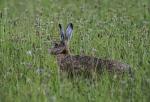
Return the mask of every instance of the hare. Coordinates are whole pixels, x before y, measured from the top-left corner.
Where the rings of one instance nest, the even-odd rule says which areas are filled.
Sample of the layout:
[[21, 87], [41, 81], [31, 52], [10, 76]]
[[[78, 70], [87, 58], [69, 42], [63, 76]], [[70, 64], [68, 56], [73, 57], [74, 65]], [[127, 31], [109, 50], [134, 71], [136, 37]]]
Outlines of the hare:
[[69, 47], [68, 45], [71, 38], [72, 37], [73, 25], [72, 23], [69, 23], [66, 29], [66, 33], [60, 23], [59, 25], [61, 41], [59, 43], [55, 43], [54, 47], [50, 49], [49, 50], [51, 54], [56, 55], [58, 64], [60, 68], [61, 72], [62, 71], [73, 73], [88, 72], [100, 72], [100, 73], [105, 69], [109, 72], [115, 72], [119, 73], [130, 72], [131, 70], [129, 65], [113, 60], [102, 59], [89, 56], [73, 55], [70, 54]]

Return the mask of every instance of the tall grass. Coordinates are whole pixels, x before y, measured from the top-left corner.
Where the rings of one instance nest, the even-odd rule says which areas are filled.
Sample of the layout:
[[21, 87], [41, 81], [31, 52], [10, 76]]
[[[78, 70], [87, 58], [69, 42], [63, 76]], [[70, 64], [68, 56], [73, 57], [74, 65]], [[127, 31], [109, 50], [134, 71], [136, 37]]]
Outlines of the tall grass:
[[[0, 101], [3, 102], [15, 101], [13, 102], [28, 101], [38, 101], [45, 102], [43, 101], [58, 102], [85, 102], [89, 101], [98, 102], [118, 102], [122, 101], [147, 102], [150, 100], [150, 34], [150, 0], [123, 0], [125, 1], [117, 0], [79, 0], [75, 1], [67, 0], [7, 0], [1, 0], [0, 3]], [[59, 69], [55, 57], [49, 54], [47, 49], [51, 47], [51, 41], [55, 40], [59, 40], [58, 28], [58, 24], [61, 23], [65, 25], [70, 22], [74, 23], [74, 29], [73, 36], [70, 43], [70, 49], [73, 54], [78, 54], [96, 56], [100, 58], [105, 58], [119, 60], [127, 63], [131, 66], [135, 76], [134, 81], [127, 77], [120, 79], [107, 75], [107, 73], [99, 76], [99, 80], [92, 81], [92, 80], [80, 77], [74, 79], [62, 78], [59, 73]]]

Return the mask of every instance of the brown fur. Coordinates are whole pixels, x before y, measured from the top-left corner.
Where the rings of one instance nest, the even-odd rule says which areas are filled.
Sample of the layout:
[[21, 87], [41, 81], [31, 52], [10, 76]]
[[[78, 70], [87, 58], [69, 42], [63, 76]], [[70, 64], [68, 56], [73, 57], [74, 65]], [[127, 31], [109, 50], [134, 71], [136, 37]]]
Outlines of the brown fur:
[[102, 59], [97, 58], [88, 56], [72, 55], [69, 53], [69, 49], [67, 49], [66, 45], [61, 42], [59, 43], [61, 44], [59, 44], [53, 48], [51, 49], [50, 50], [51, 53], [57, 56], [57, 60], [59, 67], [60, 65], [60, 70], [69, 72], [73, 73], [84, 72], [94, 72], [92, 71], [100, 72], [105, 69], [109, 71], [110, 72], [115, 72], [119, 73], [121, 72], [125, 72], [129, 71], [130, 68], [129, 65], [116, 61], [112, 60], [108, 60]]
[[54, 47], [49, 50], [51, 53], [52, 54], [57, 56], [57, 61], [60, 68], [60, 70], [69, 72], [73, 73], [86, 72], [100, 72], [100, 73], [104, 70], [106, 69], [107, 70], [110, 72], [115, 72], [119, 73], [130, 72], [130, 68], [129, 65], [113, 60], [102, 59], [88, 56], [75, 55], [71, 55], [68, 47], [68, 40], [64, 39], [63, 40], [58, 43], [58, 44], [56, 43]]

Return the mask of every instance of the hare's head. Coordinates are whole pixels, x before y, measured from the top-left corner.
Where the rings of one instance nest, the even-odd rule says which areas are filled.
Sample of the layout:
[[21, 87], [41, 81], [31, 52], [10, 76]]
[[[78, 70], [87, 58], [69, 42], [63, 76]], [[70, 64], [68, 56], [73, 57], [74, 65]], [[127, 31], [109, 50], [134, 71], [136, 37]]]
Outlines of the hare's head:
[[54, 47], [49, 50], [51, 54], [57, 55], [58, 54], [68, 54], [69, 52], [69, 47], [68, 46], [70, 38], [71, 39], [73, 28], [73, 24], [71, 23], [69, 23], [66, 29], [66, 32], [64, 32], [64, 30], [61, 24], [59, 24], [60, 34], [60, 38], [61, 38], [60, 42], [56, 43], [55, 41], [54, 46]]

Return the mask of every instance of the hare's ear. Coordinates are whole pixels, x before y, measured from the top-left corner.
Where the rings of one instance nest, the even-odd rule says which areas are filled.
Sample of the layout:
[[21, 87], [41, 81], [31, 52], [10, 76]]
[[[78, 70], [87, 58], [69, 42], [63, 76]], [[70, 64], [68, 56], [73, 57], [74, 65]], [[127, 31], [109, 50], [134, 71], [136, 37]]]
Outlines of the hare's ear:
[[72, 36], [73, 26], [73, 24], [71, 23], [69, 23], [66, 30], [66, 36], [67, 40], [70, 40]]
[[61, 40], [64, 40], [65, 36], [63, 27], [62, 27], [60, 23], [59, 26], [60, 32]]

